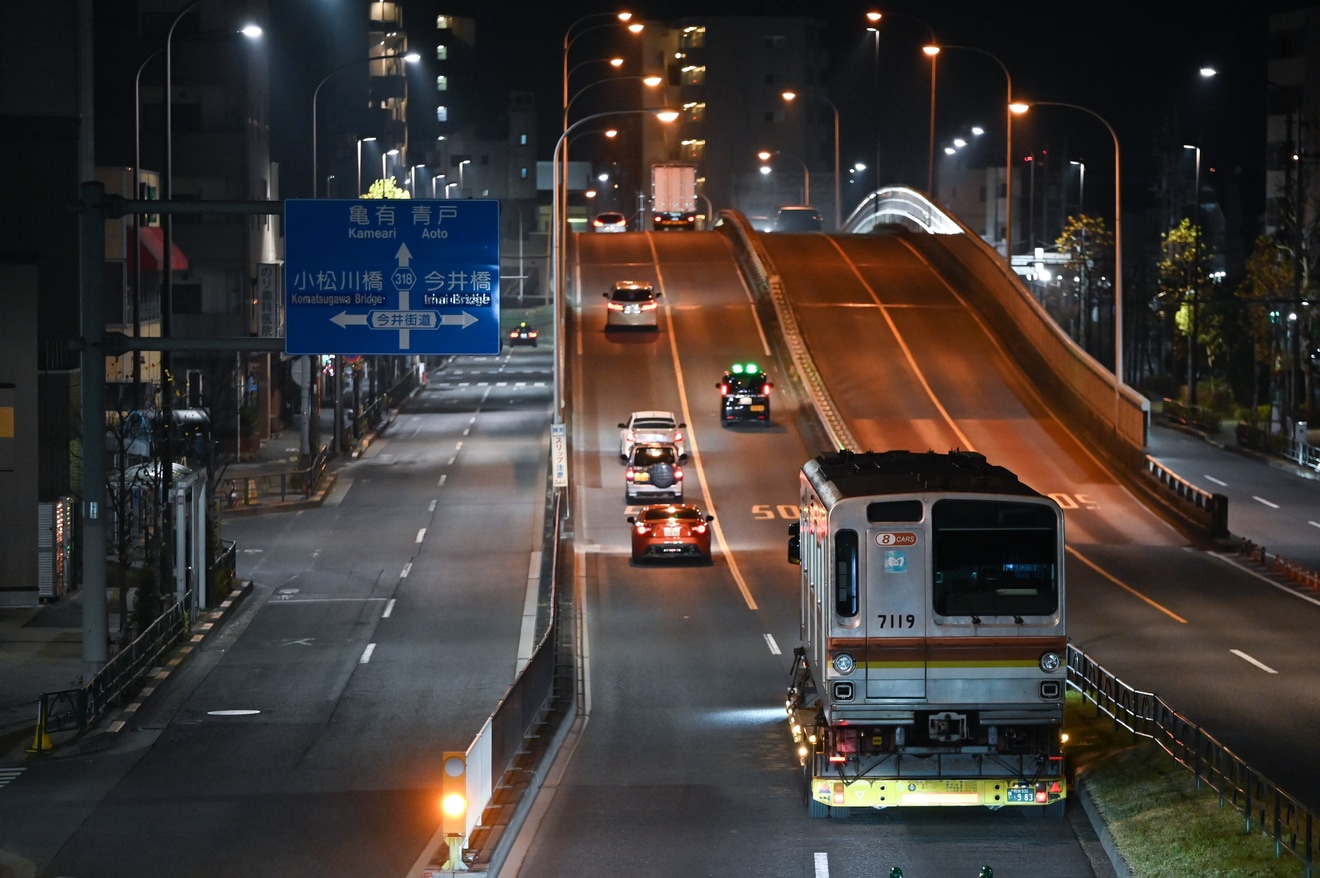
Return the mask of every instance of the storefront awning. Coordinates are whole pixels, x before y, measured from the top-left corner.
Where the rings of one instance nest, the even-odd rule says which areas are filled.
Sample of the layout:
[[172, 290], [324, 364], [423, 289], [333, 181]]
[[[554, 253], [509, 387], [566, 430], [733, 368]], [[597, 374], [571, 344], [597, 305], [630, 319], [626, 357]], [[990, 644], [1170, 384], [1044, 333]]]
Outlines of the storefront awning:
[[[164, 236], [162, 227], [144, 226], [139, 228], [141, 265], [144, 272], [161, 272], [163, 266]], [[171, 257], [170, 264], [174, 271], [188, 270], [189, 266], [188, 259], [175, 243], [171, 241]], [[134, 267], [135, 259], [130, 245], [129, 267], [131, 271]], [[131, 241], [132, 230], [128, 231]]]

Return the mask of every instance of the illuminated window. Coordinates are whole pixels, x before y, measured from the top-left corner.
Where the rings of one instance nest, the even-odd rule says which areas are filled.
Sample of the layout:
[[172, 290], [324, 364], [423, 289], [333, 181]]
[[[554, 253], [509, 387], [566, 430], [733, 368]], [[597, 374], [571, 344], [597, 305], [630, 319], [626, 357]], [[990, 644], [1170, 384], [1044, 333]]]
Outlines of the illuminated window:
[[448, 90], [448, 83], [447, 76], [443, 75], [439, 75], [436, 79], [436, 83], [437, 91], [443, 92]]
[[436, 60], [443, 61], [447, 60], [447, 45], [443, 44], [438, 44], [436, 47]]
[[703, 139], [684, 140], [681, 145], [682, 160], [695, 162], [699, 161], [703, 158], [706, 145], [706, 141]]
[[699, 123], [704, 121], [704, 115], [706, 107], [705, 102], [688, 102], [683, 105], [683, 114], [685, 122]]
[[705, 66], [690, 66], [682, 67], [682, 79], [681, 81], [683, 85], [702, 85], [704, 81], [706, 70]]
[[450, 29], [452, 26], [452, 17], [445, 15], [438, 15], [436, 19], [436, 29]]
[[684, 29], [680, 36], [680, 47], [685, 49], [705, 46], [705, 36], [706, 32], [704, 27], [692, 26]]
[[447, 106], [441, 105], [436, 108], [436, 118], [437, 122], [448, 122], [448, 113]]

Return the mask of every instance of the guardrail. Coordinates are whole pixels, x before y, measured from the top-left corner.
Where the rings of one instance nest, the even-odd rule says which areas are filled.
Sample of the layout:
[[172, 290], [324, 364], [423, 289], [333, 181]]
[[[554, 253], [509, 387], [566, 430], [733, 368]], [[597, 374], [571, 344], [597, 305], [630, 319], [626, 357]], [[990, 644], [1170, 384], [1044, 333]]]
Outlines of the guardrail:
[[1163, 486], [1166, 494], [1175, 498], [1182, 512], [1204, 529], [1212, 539], [1221, 539], [1229, 536], [1228, 521], [1228, 499], [1225, 495], [1208, 492], [1190, 483], [1150, 456], [1145, 455], [1146, 472]]
[[147, 672], [190, 631], [191, 621], [188, 609], [192, 603], [192, 593], [188, 592], [166, 610], [139, 636], [113, 656], [97, 673], [80, 688], [42, 693], [39, 704], [38, 722], [32, 751], [41, 752], [51, 749], [49, 735], [54, 732], [75, 730], [80, 733], [91, 729], [114, 704], [126, 701], [140, 689]]
[[1230, 804], [1244, 816], [1244, 832], [1259, 831], [1273, 839], [1277, 855], [1286, 850], [1303, 864], [1307, 878], [1313, 876], [1317, 850], [1317, 814], [1239, 758], [1205, 730], [1178, 713], [1156, 695], [1131, 688], [1070, 643], [1068, 650], [1068, 685], [1134, 736], [1150, 739], [1193, 775], [1197, 789], [1207, 786], [1219, 793], [1221, 804]]

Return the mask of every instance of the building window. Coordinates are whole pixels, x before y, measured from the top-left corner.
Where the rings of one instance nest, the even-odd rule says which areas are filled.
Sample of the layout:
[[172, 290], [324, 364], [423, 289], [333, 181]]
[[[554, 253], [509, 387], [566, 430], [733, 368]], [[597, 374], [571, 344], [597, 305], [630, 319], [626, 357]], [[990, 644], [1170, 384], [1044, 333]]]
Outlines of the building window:
[[705, 66], [696, 66], [690, 65], [682, 68], [682, 74], [681, 83], [684, 85], [702, 85], [704, 81], [706, 70]]
[[448, 60], [447, 45], [443, 44], [437, 44], [436, 49], [436, 59], [440, 61], [444, 61]]
[[525, 167], [520, 168], [519, 176], [521, 180], [527, 180], [529, 175], [529, 168]]
[[519, 135], [519, 145], [524, 146], [528, 145], [528, 136], [525, 132]]
[[683, 109], [684, 121], [692, 123], [700, 123], [704, 121], [704, 115], [706, 107], [705, 102], [688, 102], [683, 105]]
[[443, 105], [439, 105], [436, 109], [436, 121], [443, 123], [448, 121], [448, 113], [447, 106]]
[[705, 45], [705, 36], [706, 32], [704, 27], [696, 26], [691, 26], [684, 29], [680, 35], [679, 44], [682, 49], [701, 47]]
[[773, 49], [781, 49], [785, 47], [787, 43], [786, 38], [781, 35], [767, 35], [764, 40], [766, 48]]
[[447, 76], [443, 75], [436, 76], [436, 83], [437, 91], [444, 92], [448, 90], [448, 83]]
[[452, 17], [445, 15], [438, 15], [436, 19], [436, 28], [440, 30], [449, 29], [452, 27]]

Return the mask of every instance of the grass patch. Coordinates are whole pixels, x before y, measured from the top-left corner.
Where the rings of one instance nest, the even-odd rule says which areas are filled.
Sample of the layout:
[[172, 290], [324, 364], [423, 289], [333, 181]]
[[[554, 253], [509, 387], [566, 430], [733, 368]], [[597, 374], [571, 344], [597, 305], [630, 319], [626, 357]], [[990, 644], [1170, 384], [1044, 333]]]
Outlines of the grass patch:
[[1191, 878], [1196, 875], [1223, 878], [1291, 878], [1304, 874], [1303, 865], [1287, 851], [1277, 858], [1272, 840], [1258, 831], [1245, 832], [1245, 817], [1230, 804], [1220, 804], [1218, 793], [1207, 787], [1197, 790], [1193, 776], [1154, 743], [1125, 731], [1070, 689], [1065, 721], [1069, 739], [1066, 750], [1071, 772], [1079, 773], [1112, 838], [1136, 878]]

